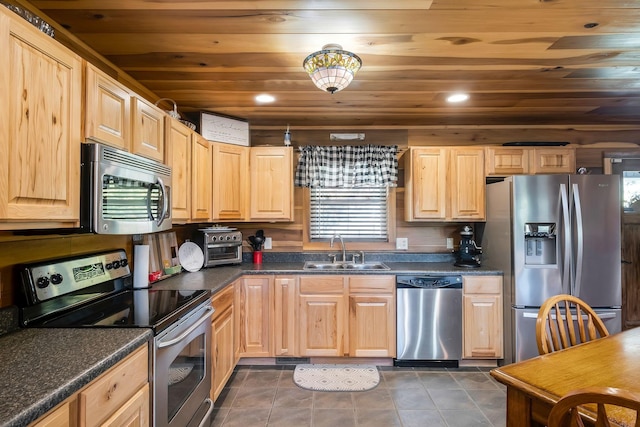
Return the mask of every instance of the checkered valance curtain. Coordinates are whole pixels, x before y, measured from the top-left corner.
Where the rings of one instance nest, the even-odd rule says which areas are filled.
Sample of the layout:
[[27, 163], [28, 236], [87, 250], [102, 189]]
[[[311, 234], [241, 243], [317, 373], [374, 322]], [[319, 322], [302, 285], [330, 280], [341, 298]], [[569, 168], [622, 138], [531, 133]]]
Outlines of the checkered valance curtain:
[[373, 187], [380, 186], [395, 187], [397, 183], [398, 171], [397, 146], [386, 146], [365, 145], [361, 146], [306, 146], [300, 147], [301, 154], [296, 170], [295, 185], [301, 187], [325, 188], [334, 187]]

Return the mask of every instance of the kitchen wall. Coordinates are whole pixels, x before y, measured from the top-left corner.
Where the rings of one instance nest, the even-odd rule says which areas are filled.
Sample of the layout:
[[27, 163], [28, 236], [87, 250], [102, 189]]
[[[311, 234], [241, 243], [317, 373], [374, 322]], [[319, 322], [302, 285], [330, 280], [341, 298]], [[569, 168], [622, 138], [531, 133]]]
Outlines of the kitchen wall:
[[[132, 257], [132, 241], [130, 236], [72, 235], [42, 234], [30, 236], [9, 232], [0, 232], [0, 308], [15, 304], [17, 296], [17, 282], [14, 265], [107, 249], [124, 248]], [[396, 236], [409, 238], [409, 252], [432, 253], [450, 252], [446, 247], [446, 237], [453, 237], [456, 247], [460, 240], [459, 232], [463, 224], [427, 223], [409, 223], [404, 221], [404, 157], [400, 156], [400, 184], [396, 191]], [[303, 189], [295, 187], [295, 220], [290, 223], [240, 223], [234, 224], [247, 236], [255, 233], [256, 229], [263, 229], [266, 235], [273, 238], [273, 251], [286, 252], [303, 252], [304, 206]], [[422, 131], [379, 130], [381, 131], [366, 131], [367, 143], [396, 144], [405, 149], [411, 145], [438, 145], [443, 143], [443, 136], [438, 132], [428, 134]], [[602, 154], [606, 151], [615, 151], [617, 147], [629, 147], [624, 143], [594, 143], [587, 146], [581, 146], [577, 151], [577, 165], [587, 167], [597, 172], [602, 166]], [[295, 145], [322, 143], [331, 143], [328, 139], [328, 131], [294, 131], [291, 136]], [[281, 142], [282, 132], [255, 131], [252, 135], [252, 145], [274, 145]], [[460, 146], [465, 141], [480, 139], [486, 144], [486, 138], [478, 138], [475, 131], [459, 129], [455, 132], [447, 131], [447, 140], [456, 140]], [[189, 235], [194, 226], [177, 226], [176, 230], [179, 242], [183, 242]], [[367, 250], [375, 251], [380, 250], [374, 243]], [[612, 132], [610, 139], [620, 137], [620, 133]], [[554, 139], [565, 139], [560, 135], [555, 135]], [[249, 249], [245, 241], [245, 251]]]

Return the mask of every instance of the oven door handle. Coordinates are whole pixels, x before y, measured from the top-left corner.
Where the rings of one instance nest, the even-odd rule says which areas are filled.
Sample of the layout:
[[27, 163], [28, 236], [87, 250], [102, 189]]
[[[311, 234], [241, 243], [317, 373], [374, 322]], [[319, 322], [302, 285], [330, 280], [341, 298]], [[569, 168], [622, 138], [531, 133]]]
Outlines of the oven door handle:
[[203, 427], [209, 423], [210, 422], [209, 418], [214, 408], [214, 406], [213, 402], [210, 398], [206, 398], [205, 401], [210, 406], [208, 410], [202, 420], [198, 426], [199, 427]]
[[203, 323], [206, 321], [210, 320], [211, 317], [214, 311], [213, 307], [209, 306], [206, 310], [205, 314], [184, 332], [179, 336], [173, 339], [166, 341], [158, 341], [158, 348], [163, 348], [171, 346], [176, 344], [180, 342]]

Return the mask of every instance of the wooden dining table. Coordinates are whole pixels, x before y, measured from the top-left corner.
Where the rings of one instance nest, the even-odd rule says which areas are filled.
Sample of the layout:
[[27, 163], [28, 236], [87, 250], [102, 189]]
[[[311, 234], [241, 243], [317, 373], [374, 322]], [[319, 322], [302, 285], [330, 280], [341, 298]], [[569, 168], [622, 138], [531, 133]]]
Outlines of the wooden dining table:
[[[640, 392], [640, 328], [634, 328], [620, 333], [535, 358], [493, 369], [490, 373], [498, 381], [507, 386], [507, 427], [545, 426], [552, 406], [565, 394], [573, 390], [593, 386], [615, 387], [633, 391]], [[620, 426], [633, 426], [635, 421], [635, 412], [622, 408], [615, 407], [608, 411], [609, 419]], [[583, 411], [583, 416], [589, 419], [593, 419], [595, 410], [587, 406]]]

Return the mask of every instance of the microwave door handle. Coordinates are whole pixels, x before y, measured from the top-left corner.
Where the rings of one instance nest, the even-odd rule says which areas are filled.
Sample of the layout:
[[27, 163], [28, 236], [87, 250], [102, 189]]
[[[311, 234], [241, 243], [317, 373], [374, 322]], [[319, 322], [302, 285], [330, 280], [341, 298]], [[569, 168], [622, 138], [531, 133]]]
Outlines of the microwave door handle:
[[[168, 204], [169, 200], [166, 196], [166, 188], [161, 178], [157, 178], [157, 184], [160, 186], [161, 190], [162, 206], [162, 210], [157, 220], [157, 224], [159, 227], [166, 218], [166, 214], [168, 210]], [[153, 219], [151, 212], [151, 201], [149, 197], [148, 202], [148, 211], [151, 218]]]

